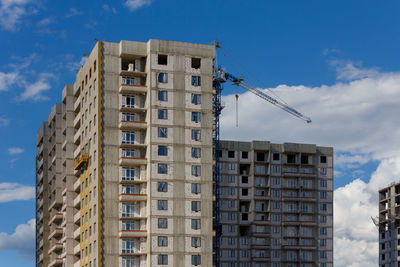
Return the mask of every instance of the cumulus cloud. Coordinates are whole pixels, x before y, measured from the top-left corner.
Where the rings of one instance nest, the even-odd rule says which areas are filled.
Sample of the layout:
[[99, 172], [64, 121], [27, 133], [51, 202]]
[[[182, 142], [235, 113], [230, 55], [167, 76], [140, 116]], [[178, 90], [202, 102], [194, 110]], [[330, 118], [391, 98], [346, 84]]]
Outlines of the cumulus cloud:
[[129, 0], [125, 1], [125, 6], [126, 6], [131, 10], [129, 11], [134, 11], [138, 9], [146, 6], [150, 6], [152, 4], [153, 0]]
[[31, 186], [28, 186], [16, 183], [0, 183], [0, 203], [2, 203], [20, 200], [27, 200], [31, 199], [35, 197], [35, 187]]
[[55, 75], [48, 73], [41, 73], [39, 76], [38, 80], [33, 83], [30, 83], [24, 82], [25, 86], [25, 89], [20, 96], [18, 100], [22, 101], [30, 99], [36, 101], [43, 100], [47, 100], [48, 98], [47, 96], [43, 95], [43, 92], [48, 90], [51, 88], [50, 79], [55, 77], [53, 76]]
[[49, 25], [53, 23], [54, 23], [55, 19], [54, 17], [48, 17], [46, 18], [45, 18], [39, 21], [37, 24], [39, 27], [44, 27]]
[[[223, 96], [225, 104], [221, 120], [221, 133], [223, 139], [254, 140], [269, 140], [276, 143], [289, 142], [311, 143], [334, 147], [336, 152], [335, 165], [352, 171], [353, 176], [363, 175], [362, 170], [356, 168], [373, 160], [379, 163], [375, 172], [364, 180], [356, 179], [344, 186], [336, 189], [334, 195], [335, 265], [357, 267], [366, 266], [376, 266], [378, 262], [378, 232], [370, 217], [378, 216], [378, 190], [395, 181], [400, 181], [400, 158], [397, 151], [400, 146], [400, 123], [398, 117], [400, 110], [400, 73], [383, 73], [375, 69], [362, 69], [356, 64], [348, 62], [337, 64], [337, 82], [331, 85], [323, 85], [316, 87], [282, 85], [270, 89], [291, 105], [314, 120], [309, 125], [248, 92], [239, 94], [239, 128], [235, 126], [236, 118], [234, 94]], [[334, 175], [346, 175], [336, 169]], [[356, 254], [358, 261], [353, 261]]]
[[34, 260], [35, 246], [35, 219], [31, 219], [25, 224], [21, 224], [16, 227], [15, 231], [11, 234], [0, 232], [0, 251], [16, 251], [21, 258], [28, 260]]
[[103, 10], [107, 12], [112, 12], [110, 13], [116, 14], [117, 12], [115, 8], [113, 7], [111, 7], [107, 4], [103, 4]]
[[75, 8], [70, 8], [66, 14], [65, 17], [68, 18], [79, 15], [82, 15], [83, 13], [83, 12]]
[[4, 29], [8, 30], [13, 31], [17, 30], [17, 26], [21, 23], [22, 18], [28, 14], [29, 14], [29, 12], [28, 5], [34, 2], [33, 0], [0, 0], [0, 24]]
[[20, 154], [24, 152], [24, 149], [17, 147], [12, 147], [8, 149], [8, 153], [11, 155], [15, 155]]
[[18, 72], [14, 71], [13, 72], [3, 73], [5, 72], [0, 72], [0, 91], [7, 91], [9, 87], [16, 83], [17, 82]]

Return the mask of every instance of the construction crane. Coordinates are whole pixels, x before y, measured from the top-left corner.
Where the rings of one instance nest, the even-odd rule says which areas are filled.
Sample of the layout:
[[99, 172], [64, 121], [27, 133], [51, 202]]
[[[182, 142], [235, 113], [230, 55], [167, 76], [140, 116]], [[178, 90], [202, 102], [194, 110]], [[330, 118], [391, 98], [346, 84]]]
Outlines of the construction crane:
[[[223, 107], [221, 100], [221, 95], [223, 88], [222, 84], [229, 80], [233, 84], [241, 87], [245, 89], [294, 116], [299, 118], [311, 124], [311, 118], [309, 118], [283, 102], [272, 97], [262, 91], [247, 84], [243, 78], [239, 78], [227, 72], [217, 65], [217, 60], [214, 61], [213, 86], [215, 93], [213, 99], [214, 130], [213, 131], [213, 155], [215, 161], [213, 175], [215, 200], [213, 208], [213, 213], [214, 219], [213, 226], [215, 233], [213, 248], [215, 253], [214, 262], [214, 267], [221, 267], [220, 258], [220, 247], [221, 243], [222, 227], [220, 223], [220, 213], [221, 201], [220, 196], [221, 192], [220, 185], [221, 180], [220, 169], [220, 157], [219, 153], [220, 149], [220, 117]], [[216, 40], [213, 45], [217, 48], [222, 48]], [[238, 95], [236, 95], [236, 100], [238, 100]]]

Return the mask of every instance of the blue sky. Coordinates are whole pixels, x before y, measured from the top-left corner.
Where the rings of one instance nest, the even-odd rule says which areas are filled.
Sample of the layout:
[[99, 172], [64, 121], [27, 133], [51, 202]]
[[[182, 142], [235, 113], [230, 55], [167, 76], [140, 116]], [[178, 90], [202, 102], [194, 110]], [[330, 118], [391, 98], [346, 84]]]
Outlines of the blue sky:
[[[311, 127], [239, 89], [227, 84], [224, 90], [226, 107], [222, 116], [223, 138], [246, 140], [258, 139], [276, 142], [304, 142], [335, 147], [336, 154], [335, 199], [335, 258], [338, 266], [365, 266], [376, 264], [376, 233], [368, 218], [377, 214], [374, 191], [400, 176], [400, 161], [396, 152], [400, 144], [399, 109], [396, 105], [400, 99], [399, 49], [400, 43], [400, 2], [391, 0], [378, 2], [369, 0], [360, 1], [238, 1], [207, 0], [199, 1], [181, 0], [59, 1], [33, 0], [0, 0], [0, 139], [6, 141], [0, 143], [1, 166], [0, 183], [0, 214], [6, 214], [0, 222], [0, 262], [5, 266], [32, 266], [33, 243], [34, 193], [35, 143], [36, 134], [41, 122], [46, 120], [52, 105], [61, 99], [63, 85], [74, 81], [76, 70], [84, 60], [84, 54], [90, 52], [97, 39], [115, 42], [122, 40], [146, 41], [150, 38], [209, 44], [215, 39], [219, 40], [229, 57], [219, 53], [219, 63], [236, 75], [245, 77], [252, 86], [263, 88], [269, 88], [314, 120]], [[234, 93], [239, 93], [239, 128], [234, 127]], [[362, 232], [345, 226], [355, 213], [360, 219], [358, 227]], [[345, 203], [353, 200], [364, 205], [354, 206], [348, 214]], [[351, 252], [363, 256], [359, 263], [351, 262]]]

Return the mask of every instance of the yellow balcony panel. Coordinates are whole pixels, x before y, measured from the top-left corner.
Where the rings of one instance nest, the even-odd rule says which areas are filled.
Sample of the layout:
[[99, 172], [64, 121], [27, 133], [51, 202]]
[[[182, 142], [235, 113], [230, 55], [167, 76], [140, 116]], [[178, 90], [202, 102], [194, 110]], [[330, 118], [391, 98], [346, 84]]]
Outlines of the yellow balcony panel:
[[147, 92], [148, 90], [147, 86], [143, 85], [134, 85], [120, 84], [119, 91], [119, 93], [123, 94], [136, 93], [141, 93], [143, 94]]
[[147, 122], [143, 121], [120, 121], [119, 126], [120, 129], [122, 130], [139, 129], [143, 129], [147, 128]]
[[131, 157], [120, 157], [119, 162], [120, 165], [123, 166], [129, 166], [146, 165], [147, 163], [147, 158]]
[[146, 201], [147, 199], [147, 194], [120, 194], [119, 199], [119, 201], [124, 202], [131, 202], [142, 201]]
[[122, 238], [135, 238], [146, 237], [147, 235], [147, 230], [121, 230], [119, 233], [119, 237]]

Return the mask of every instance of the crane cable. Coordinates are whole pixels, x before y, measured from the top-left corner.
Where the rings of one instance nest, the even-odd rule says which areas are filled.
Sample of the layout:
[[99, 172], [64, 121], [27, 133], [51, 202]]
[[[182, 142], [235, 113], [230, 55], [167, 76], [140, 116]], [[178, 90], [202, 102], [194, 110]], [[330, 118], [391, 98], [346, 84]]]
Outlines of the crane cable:
[[[231, 64], [232, 62], [234, 66], [235, 64], [235, 63], [245, 70], [249, 75], [251, 77], [261, 84], [261, 85], [275, 96], [286, 105], [290, 105], [280, 97], [273, 91], [269, 88], [261, 81], [254, 75], [242, 64], [234, 59], [232, 56], [228, 55], [228, 51], [226, 51], [226, 49], [221, 46], [219, 46], [220, 49], [223, 54], [227, 57], [228, 61], [230, 61], [229, 58], [231, 58]], [[233, 62], [234, 61], [236, 62]]]

